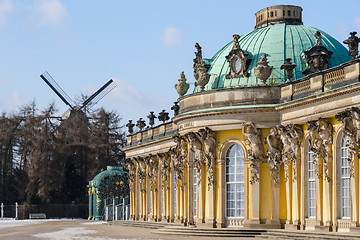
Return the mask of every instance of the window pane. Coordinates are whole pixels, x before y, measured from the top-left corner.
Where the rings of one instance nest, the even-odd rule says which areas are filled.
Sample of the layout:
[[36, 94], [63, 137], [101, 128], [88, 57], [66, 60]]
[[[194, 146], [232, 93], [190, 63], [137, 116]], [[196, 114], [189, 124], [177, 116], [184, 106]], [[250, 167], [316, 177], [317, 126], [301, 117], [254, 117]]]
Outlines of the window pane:
[[244, 215], [244, 174], [243, 176], [244, 170], [244, 165], [243, 161], [244, 153], [241, 147], [237, 144], [233, 144], [228, 148], [226, 155], [226, 196], [226, 217], [243, 217]]

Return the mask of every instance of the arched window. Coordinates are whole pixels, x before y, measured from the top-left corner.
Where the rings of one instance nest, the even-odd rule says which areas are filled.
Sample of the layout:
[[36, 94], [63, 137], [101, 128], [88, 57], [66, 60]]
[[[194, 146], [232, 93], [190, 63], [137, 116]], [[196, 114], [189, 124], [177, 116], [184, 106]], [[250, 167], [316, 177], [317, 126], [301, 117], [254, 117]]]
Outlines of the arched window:
[[350, 218], [351, 214], [351, 207], [350, 202], [351, 204], [350, 195], [350, 175], [349, 156], [348, 137], [344, 135], [341, 139], [340, 146], [340, 167], [339, 169], [340, 173], [339, 172], [340, 179], [340, 200], [341, 218], [348, 219]]
[[316, 176], [315, 172], [314, 159], [313, 153], [310, 148], [310, 146], [308, 146], [307, 157], [307, 167], [308, 171], [307, 182], [308, 193], [307, 191], [308, 213], [308, 217], [311, 218], [315, 218], [316, 216], [316, 187], [315, 180]]
[[244, 152], [240, 145], [236, 144], [232, 144], [229, 148], [226, 153], [225, 159], [226, 161], [226, 182], [225, 180], [226, 188], [226, 217], [244, 217], [244, 165], [243, 160], [244, 156]]

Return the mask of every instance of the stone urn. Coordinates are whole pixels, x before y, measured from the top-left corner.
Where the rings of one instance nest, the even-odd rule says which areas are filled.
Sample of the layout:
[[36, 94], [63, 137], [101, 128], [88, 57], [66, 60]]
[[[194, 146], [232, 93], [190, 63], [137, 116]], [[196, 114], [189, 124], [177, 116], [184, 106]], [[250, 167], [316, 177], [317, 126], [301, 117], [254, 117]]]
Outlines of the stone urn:
[[287, 58], [286, 57], [285, 62], [280, 68], [285, 70], [285, 78], [287, 79], [286, 83], [291, 81], [291, 80], [293, 76], [293, 70], [296, 66], [296, 64], [295, 63], [291, 63], [292, 58]]
[[261, 84], [258, 85], [262, 86], [266, 86], [266, 81], [272, 73], [273, 67], [268, 65], [267, 56], [269, 56], [265, 53], [257, 64], [258, 65], [254, 70], [254, 72], [255, 76], [261, 80]]
[[185, 82], [187, 81], [186, 80], [184, 72], [183, 71], [180, 75], [180, 78], [178, 79], [179, 83], [175, 84], [175, 88], [180, 97], [186, 94], [189, 88], [189, 84]]
[[206, 69], [205, 65], [203, 61], [202, 64], [201, 64], [197, 67], [196, 72], [194, 75], [196, 81], [195, 84], [197, 86], [199, 86], [200, 91], [203, 91], [206, 84], [209, 82], [210, 76], [207, 72], [207, 67]]

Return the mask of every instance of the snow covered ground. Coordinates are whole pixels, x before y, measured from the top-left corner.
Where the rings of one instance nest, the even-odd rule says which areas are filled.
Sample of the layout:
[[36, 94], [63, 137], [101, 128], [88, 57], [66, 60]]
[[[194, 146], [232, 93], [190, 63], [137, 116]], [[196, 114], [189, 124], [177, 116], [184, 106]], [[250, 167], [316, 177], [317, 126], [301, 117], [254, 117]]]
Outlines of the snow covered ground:
[[16, 227], [29, 225], [38, 224], [39, 224], [45, 221], [49, 221], [47, 220], [19, 220], [7, 219], [3, 219], [5, 220], [0, 220], [0, 230], [6, 228]]
[[[105, 224], [108, 222], [102, 221], [90, 221], [88, 222], [82, 222], [76, 227], [66, 227], [60, 230], [50, 232], [33, 234], [32, 236], [40, 240], [42, 239], [51, 240], [146, 240], [144, 239], [151, 240], [147, 238], [115, 238], [94, 236], [98, 231], [91, 229], [87, 229], [95, 225]], [[0, 233], [1, 229], [31, 225], [35, 225], [45, 223], [51, 221], [72, 221], [70, 220], [78, 221], [78, 219], [55, 219], [33, 220], [20, 220], [8, 219], [0, 220]]]
[[103, 238], [87, 236], [83, 236], [86, 235], [95, 234], [96, 232], [97, 231], [87, 229], [82, 227], [76, 227], [72, 228], [68, 228], [55, 232], [46, 233], [42, 233], [34, 235], [32, 236], [39, 238], [55, 240], [70, 240], [68, 239], [75, 240], [115, 240], [117, 239], [107, 238]]

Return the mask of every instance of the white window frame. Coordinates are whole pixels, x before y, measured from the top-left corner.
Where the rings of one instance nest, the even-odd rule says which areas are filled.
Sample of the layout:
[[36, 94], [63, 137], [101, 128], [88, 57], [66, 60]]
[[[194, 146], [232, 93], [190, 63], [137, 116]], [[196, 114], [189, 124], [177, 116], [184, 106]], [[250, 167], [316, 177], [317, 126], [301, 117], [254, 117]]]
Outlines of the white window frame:
[[[317, 218], [316, 217], [316, 177], [315, 166], [313, 162], [314, 161], [313, 157], [313, 153], [310, 149], [310, 146], [308, 146], [307, 155], [307, 194], [308, 218], [313, 219]], [[311, 204], [311, 200], [313, 200], [314, 205]], [[313, 191], [313, 197], [311, 194]], [[313, 212], [311, 211], [313, 208]]]
[[[239, 144], [235, 143], [230, 145], [227, 149], [225, 153], [225, 216], [227, 219], [231, 219], [235, 218], [239, 219], [244, 219], [245, 211], [245, 195], [244, 164], [243, 160], [245, 156], [244, 150]], [[230, 160], [229, 157], [229, 151], [233, 149], [236, 145], [241, 152], [238, 156], [235, 151], [234, 166], [233, 174], [231, 173], [228, 172], [228, 165]], [[230, 208], [228, 205], [228, 194], [230, 194], [228, 191], [228, 185], [229, 187], [234, 184], [235, 186], [235, 190], [233, 193], [234, 198], [232, 200], [235, 206]], [[233, 181], [227, 181], [228, 176], [230, 177], [231, 174], [233, 175]], [[230, 216], [228, 213], [229, 210], [233, 210], [235, 214]], [[242, 175], [242, 180], [237, 180], [236, 177]], [[242, 203], [242, 206], [237, 207], [237, 202]], [[237, 194], [239, 193], [242, 198], [238, 199]], [[237, 215], [237, 213], [239, 210], [241, 214]], [[241, 188], [238, 191], [237, 187]]]
[[[340, 218], [343, 219], [350, 219], [351, 217], [351, 195], [350, 191], [351, 191], [350, 187], [351, 183], [350, 172], [350, 167], [349, 162], [348, 160], [349, 156], [348, 137], [343, 135], [341, 138], [340, 143], [340, 162], [339, 167], [340, 189]], [[346, 205], [343, 204], [346, 202]]]

